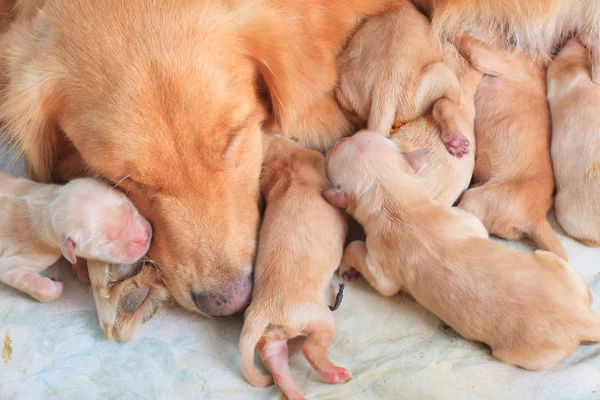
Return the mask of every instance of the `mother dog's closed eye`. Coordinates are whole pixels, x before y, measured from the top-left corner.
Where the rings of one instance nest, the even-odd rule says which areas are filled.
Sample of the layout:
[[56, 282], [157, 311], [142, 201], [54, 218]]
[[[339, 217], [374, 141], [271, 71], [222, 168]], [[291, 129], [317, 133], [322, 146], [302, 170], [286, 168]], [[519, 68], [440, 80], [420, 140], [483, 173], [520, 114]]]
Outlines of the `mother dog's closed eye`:
[[17, 19], [3, 36], [0, 51], [0, 118], [10, 138], [27, 157], [32, 178], [40, 181], [63, 180], [84, 171], [93, 171], [126, 191], [140, 212], [150, 220], [155, 232], [149, 256], [159, 264], [171, 296], [184, 307], [212, 315], [228, 315], [245, 307], [250, 299], [252, 266], [258, 222], [259, 177], [262, 159], [261, 128], [270, 110], [275, 124], [285, 130], [304, 112], [331, 91], [336, 79], [334, 58], [342, 43], [363, 14], [379, 12], [394, 0], [309, 1], [283, 0], [216, 1], [198, 0], [20, 0]]

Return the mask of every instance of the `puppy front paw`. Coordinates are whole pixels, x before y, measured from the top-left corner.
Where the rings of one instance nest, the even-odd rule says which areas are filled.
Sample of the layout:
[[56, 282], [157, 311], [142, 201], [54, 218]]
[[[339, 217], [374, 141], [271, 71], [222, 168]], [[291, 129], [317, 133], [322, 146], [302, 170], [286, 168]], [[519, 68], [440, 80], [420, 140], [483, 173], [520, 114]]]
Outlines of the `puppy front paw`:
[[94, 262], [90, 262], [90, 278], [99, 318], [100, 325], [109, 339], [124, 342], [134, 339], [137, 335], [142, 324], [151, 318], [158, 309], [159, 305], [166, 300], [168, 296], [155, 267], [150, 263], [124, 264], [118, 265]]
[[353, 280], [357, 278], [359, 276], [359, 272], [353, 267], [347, 264], [343, 263], [339, 265], [338, 272], [339, 277], [347, 281]]

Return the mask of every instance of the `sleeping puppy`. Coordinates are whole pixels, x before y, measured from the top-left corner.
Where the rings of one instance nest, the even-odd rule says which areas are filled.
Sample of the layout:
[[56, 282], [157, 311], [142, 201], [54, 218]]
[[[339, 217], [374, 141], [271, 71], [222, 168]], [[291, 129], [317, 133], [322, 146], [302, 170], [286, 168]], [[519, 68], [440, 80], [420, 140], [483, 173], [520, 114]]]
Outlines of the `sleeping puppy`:
[[335, 333], [335, 321], [325, 299], [326, 289], [341, 259], [346, 231], [345, 218], [341, 211], [332, 206], [322, 197], [321, 192], [328, 187], [324, 167], [324, 157], [316, 151], [304, 149], [291, 140], [275, 137], [264, 140], [266, 155], [261, 187], [267, 206], [260, 234], [256, 265], [254, 273], [255, 283], [251, 304], [245, 315], [245, 321], [239, 344], [242, 372], [252, 385], [264, 387], [273, 383], [273, 379], [256, 372], [254, 368], [254, 351], [257, 346], [263, 362], [273, 376], [275, 383], [288, 399], [302, 399], [289, 370], [287, 339], [302, 335], [308, 337], [302, 349], [305, 356], [315, 370], [327, 383], [341, 383], [351, 379], [351, 375], [346, 369], [333, 365], [326, 354]]
[[548, 68], [548, 96], [552, 117], [552, 159], [557, 190], [554, 207], [558, 222], [569, 235], [589, 246], [600, 247], [600, 116], [597, 112], [600, 108], [600, 87], [592, 83], [589, 65], [589, 54], [577, 39], [571, 39]]
[[346, 249], [339, 273], [349, 278], [358, 271], [381, 295], [390, 296], [404, 290], [467, 339], [485, 343], [492, 348], [493, 356], [503, 362], [534, 370], [548, 369], [565, 359], [583, 342], [600, 342], [600, 318], [591, 308], [592, 299], [589, 289], [580, 274], [554, 254], [544, 251], [526, 253], [511, 249], [489, 240], [484, 227], [475, 217], [462, 210], [443, 206], [429, 199], [414, 174], [422, 161], [422, 156], [415, 152], [403, 155], [393, 142], [376, 133], [364, 132], [340, 142], [328, 155], [327, 172], [333, 186], [340, 188], [328, 190], [325, 195], [332, 203], [344, 208], [364, 226], [367, 234], [366, 244], [360, 241], [353, 242]]
[[441, 138], [451, 154], [461, 157], [469, 152], [469, 142], [456, 119], [458, 104], [460, 100], [460, 92], [458, 80], [453, 72], [442, 60], [442, 50], [440, 44], [432, 39], [429, 20], [408, 0], [400, 1], [397, 8], [385, 14], [368, 19], [353, 37], [347, 47], [338, 59], [339, 73], [339, 86], [337, 90], [337, 98], [343, 108], [354, 115], [370, 129], [387, 135], [395, 120], [410, 121], [421, 116], [433, 107], [433, 116], [440, 129]]
[[436, 36], [454, 36], [462, 32], [477, 33], [478, 38], [491, 44], [499, 39], [504, 45], [515, 46], [549, 62], [553, 48], [571, 34], [583, 34], [588, 37], [589, 50], [591, 55], [592, 79], [594, 83], [600, 84], [600, 3], [596, 0], [496, 0], [491, 1], [473, 0], [415, 0], [432, 18], [432, 28]]
[[550, 141], [551, 131], [549, 109], [546, 98], [546, 67], [526, 54], [500, 49], [495, 51], [484, 44], [471, 38], [463, 37], [457, 42], [460, 49], [477, 69], [485, 74], [476, 95], [476, 109], [475, 126], [477, 150], [473, 179], [476, 187], [465, 192], [459, 207], [477, 216], [484, 224], [490, 233], [511, 240], [518, 240], [524, 237], [531, 237], [540, 249], [551, 251], [567, 261], [567, 252], [546, 219], [553, 202], [554, 181], [550, 151]]
[[62, 294], [63, 284], [41, 276], [39, 272], [46, 269], [58, 260], [62, 254], [72, 264], [77, 263], [77, 257], [120, 263], [134, 263], [148, 251], [152, 234], [150, 224], [138, 212], [125, 195], [98, 181], [91, 179], [77, 179], [63, 186], [42, 184], [0, 173], [0, 213], [2, 220], [0, 227], [0, 281], [28, 294], [39, 301], [47, 302], [56, 299]]
[[451, 207], [469, 186], [473, 172], [475, 159], [475, 137], [474, 128], [475, 108], [474, 99], [477, 88], [482, 77], [481, 73], [470, 66], [469, 62], [460, 55], [451, 43], [447, 42], [443, 44], [444, 62], [455, 72], [460, 84], [460, 102], [457, 108], [445, 110], [449, 112], [458, 112], [454, 117], [471, 145], [471, 151], [459, 159], [450, 155], [440, 139], [440, 131], [436, 124], [433, 124], [430, 116], [424, 116], [400, 126], [396, 132], [392, 132], [391, 138], [404, 153], [420, 149], [428, 149], [428, 155], [420, 169], [416, 174], [416, 178], [421, 182], [430, 198]]

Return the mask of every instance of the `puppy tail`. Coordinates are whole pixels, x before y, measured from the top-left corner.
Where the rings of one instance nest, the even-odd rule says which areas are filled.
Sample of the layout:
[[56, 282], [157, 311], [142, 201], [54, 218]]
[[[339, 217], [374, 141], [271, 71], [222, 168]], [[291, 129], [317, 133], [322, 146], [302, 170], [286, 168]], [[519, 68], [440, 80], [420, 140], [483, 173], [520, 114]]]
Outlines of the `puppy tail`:
[[269, 323], [259, 318], [252, 318], [251, 316], [247, 316], [241, 334], [239, 344], [240, 362], [243, 375], [251, 384], [257, 387], [265, 387], [273, 384], [273, 379], [271, 376], [258, 373], [255, 369], [254, 362], [254, 355], [256, 346], [263, 335]]
[[564, 260], [568, 262], [568, 256], [563, 245], [547, 220], [543, 220], [535, 225], [530, 235], [534, 242], [540, 249], [549, 251], [555, 254]]
[[592, 343], [596, 343], [600, 342], [600, 316], [594, 313], [592, 313], [591, 317], [587, 320], [585, 324], [585, 328], [582, 330], [581, 339], [582, 342]]

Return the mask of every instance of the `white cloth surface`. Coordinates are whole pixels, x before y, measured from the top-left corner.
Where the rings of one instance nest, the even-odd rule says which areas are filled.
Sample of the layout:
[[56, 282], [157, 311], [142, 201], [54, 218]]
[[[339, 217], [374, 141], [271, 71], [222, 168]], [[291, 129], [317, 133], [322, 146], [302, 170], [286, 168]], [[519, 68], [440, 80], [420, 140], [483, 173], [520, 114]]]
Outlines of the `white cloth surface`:
[[[254, 388], [243, 379], [240, 372], [237, 347], [242, 324], [241, 316], [210, 320], [175, 308], [163, 308], [143, 326], [137, 340], [124, 344], [110, 342], [99, 327], [90, 289], [71, 275], [70, 268], [63, 264], [59, 269], [61, 279], [66, 282], [64, 295], [52, 303], [42, 304], [0, 283], [0, 399], [13, 400], [37, 399], [278, 399], [282, 397], [277, 388]], [[347, 284], [342, 304], [336, 312], [337, 333], [330, 350], [331, 360], [351, 370], [355, 379], [343, 385], [324, 384], [303, 358], [297, 343], [289, 360], [298, 386], [307, 399], [559, 399], [600, 399], [600, 346], [581, 346], [566, 362], [549, 372], [528, 372], [493, 360], [487, 347], [463, 339], [450, 329], [444, 329], [440, 320], [406, 297], [400, 295], [389, 299], [381, 297], [362, 280]], [[561, 234], [572, 266], [581, 272], [590, 285], [595, 298], [594, 309], [600, 313], [600, 250], [587, 248]], [[1, 157], [3, 170], [25, 176], [21, 162], [7, 167], [10, 157]], [[528, 252], [532, 249], [523, 243], [509, 243]], [[337, 277], [332, 284], [332, 293], [337, 287]]]

